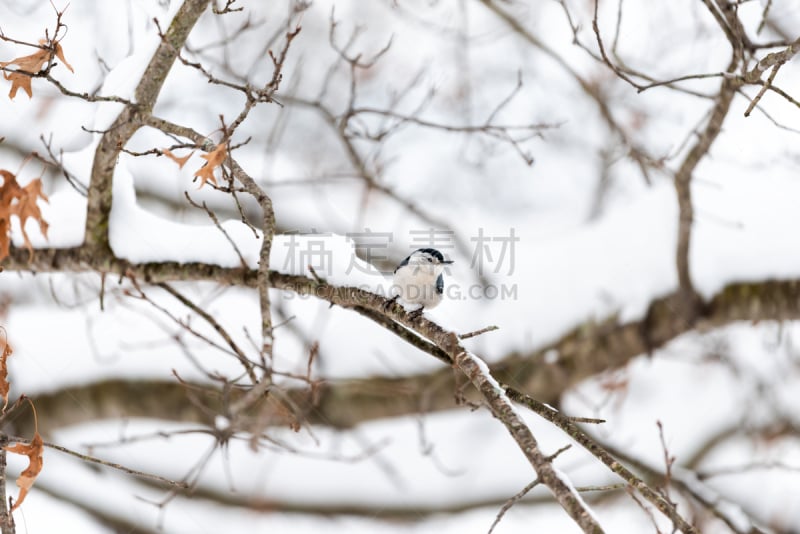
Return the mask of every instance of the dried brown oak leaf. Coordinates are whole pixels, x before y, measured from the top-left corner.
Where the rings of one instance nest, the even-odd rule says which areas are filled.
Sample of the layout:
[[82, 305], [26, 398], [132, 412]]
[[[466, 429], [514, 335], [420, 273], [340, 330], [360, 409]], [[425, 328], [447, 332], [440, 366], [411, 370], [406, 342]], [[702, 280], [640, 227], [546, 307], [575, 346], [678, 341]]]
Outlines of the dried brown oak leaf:
[[3, 449], [12, 453], [29, 456], [29, 466], [21, 473], [16, 482], [20, 490], [19, 497], [11, 509], [12, 512], [18, 508], [23, 502], [27, 494], [43, 467], [43, 452], [44, 444], [41, 435], [36, 431], [33, 438], [29, 444], [19, 443], [13, 446], [7, 446]]
[[185, 156], [181, 157], [177, 156], [168, 149], [162, 149], [160, 153], [173, 161], [182, 169], [188, 160], [195, 152], [192, 152]]
[[2, 411], [4, 412], [8, 402], [8, 397], [10, 389], [10, 385], [8, 381], [8, 375], [7, 360], [13, 351], [6, 338], [3, 342], [4, 344], [2, 354], [0, 357], [0, 394], [2, 397], [4, 402]]
[[[71, 72], [75, 72], [73, 68], [65, 59], [62, 46], [57, 42], [53, 44], [53, 49], [40, 49], [33, 54], [17, 58], [7, 62], [0, 62], [0, 67], [5, 68], [10, 65], [15, 65], [19, 68], [13, 72], [2, 72], [5, 79], [11, 81], [12, 85], [9, 94], [10, 99], [15, 98], [17, 92], [20, 88], [24, 90], [31, 99], [32, 91], [31, 84], [32, 76], [41, 71], [45, 64], [52, 60], [54, 56], [58, 57]], [[46, 41], [40, 41], [40, 44], [44, 45]]]
[[48, 224], [44, 219], [37, 203], [40, 198], [46, 202], [50, 201], [42, 191], [42, 184], [40, 179], [34, 179], [23, 188], [19, 185], [14, 174], [8, 171], [0, 169], [0, 177], [4, 181], [0, 187], [0, 261], [9, 255], [11, 225], [10, 220], [12, 215], [18, 216], [25, 244], [29, 251], [29, 255], [33, 257], [33, 246], [24, 227], [28, 218], [32, 218], [39, 223], [41, 233], [47, 238]]
[[213, 171], [223, 163], [227, 156], [227, 148], [225, 143], [220, 143], [210, 152], [199, 156], [208, 162], [193, 175], [198, 177], [202, 180], [198, 188], [202, 188], [209, 181], [216, 185], [218, 185]]

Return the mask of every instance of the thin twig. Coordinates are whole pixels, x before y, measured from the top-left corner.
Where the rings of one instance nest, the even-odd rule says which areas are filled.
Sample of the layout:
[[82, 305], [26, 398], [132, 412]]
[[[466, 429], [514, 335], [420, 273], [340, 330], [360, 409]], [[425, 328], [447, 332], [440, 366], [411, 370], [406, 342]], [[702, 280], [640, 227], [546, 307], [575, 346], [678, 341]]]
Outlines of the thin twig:
[[698, 534], [697, 529], [686, 521], [679, 513], [674, 505], [653, 489], [646, 483], [623, 465], [595, 440], [589, 436], [567, 417], [556, 410], [509, 386], [505, 386], [505, 391], [511, 399], [524, 405], [560, 428], [590, 453], [604, 464], [613, 472], [622, 478], [675, 524], [682, 531], [686, 534]]
[[751, 113], [768, 89], [770, 89], [778, 71], [784, 63], [780, 62], [775, 64], [772, 68], [771, 72], [766, 82], [762, 86], [756, 95], [752, 100], [745, 111], [743, 116], [748, 117]]
[[[189, 488], [188, 484], [184, 482], [174, 481], [165, 477], [130, 468], [120, 464], [75, 451], [60, 445], [50, 442], [45, 441], [44, 445], [49, 448], [69, 455], [79, 459], [82, 461], [101, 465], [118, 470], [130, 475], [140, 478], [151, 480], [168, 486], [180, 488]], [[31, 440], [24, 438], [19, 438], [13, 437], [12, 441], [24, 443], [30, 443]]]
[[499, 329], [499, 327], [495, 325], [491, 325], [481, 329], [471, 332], [459, 335], [459, 339], [463, 340], [478, 336], [483, 334], [489, 332], [495, 331]]
[[219, 231], [223, 234], [234, 250], [240, 262], [241, 267], [245, 269], [249, 268], [248, 264], [238, 246], [225, 229], [221, 225], [216, 215], [207, 205], [205, 201], [198, 205], [189, 195], [188, 191], [184, 192], [186, 199], [191, 205], [197, 208], [203, 209]]
[[[541, 482], [538, 477], [528, 484], [519, 492], [506, 501], [498, 512], [493, 523], [492, 524], [489, 529], [488, 534], [491, 534], [507, 512], [535, 487]], [[552, 462], [562, 453], [569, 449], [571, 445], [566, 445], [548, 457], [548, 460]]]
[[157, 286], [163, 289], [172, 296], [207, 322], [223, 339], [235, 354], [246, 371], [253, 384], [257, 384], [258, 380], [255, 374], [253, 363], [249, 360], [245, 354], [223, 327], [219, 323], [215, 318], [201, 307], [195, 304], [167, 283], [158, 283]]

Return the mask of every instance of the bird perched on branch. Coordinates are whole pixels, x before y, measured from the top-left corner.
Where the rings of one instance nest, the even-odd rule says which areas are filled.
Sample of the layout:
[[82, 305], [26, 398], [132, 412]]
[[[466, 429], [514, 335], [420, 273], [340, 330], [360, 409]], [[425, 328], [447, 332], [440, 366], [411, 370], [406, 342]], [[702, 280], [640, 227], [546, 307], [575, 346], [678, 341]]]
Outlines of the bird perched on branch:
[[403, 260], [394, 271], [392, 290], [393, 298], [387, 303], [386, 308], [397, 300], [408, 310], [412, 307], [411, 314], [420, 315], [424, 309], [432, 309], [441, 302], [444, 292], [444, 282], [443, 273], [445, 266], [454, 263], [450, 260], [445, 260], [441, 252], [432, 248], [423, 248], [415, 251]]

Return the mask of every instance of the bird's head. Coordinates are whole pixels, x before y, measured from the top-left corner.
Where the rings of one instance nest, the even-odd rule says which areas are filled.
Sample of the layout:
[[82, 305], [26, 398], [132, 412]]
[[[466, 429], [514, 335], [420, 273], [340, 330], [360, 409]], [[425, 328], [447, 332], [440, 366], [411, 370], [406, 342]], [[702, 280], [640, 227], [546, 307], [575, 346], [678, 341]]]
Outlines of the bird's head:
[[400, 263], [399, 268], [408, 265], [423, 270], [430, 271], [437, 275], [441, 274], [445, 266], [453, 263], [453, 260], [445, 260], [441, 252], [432, 248], [423, 248], [415, 251]]

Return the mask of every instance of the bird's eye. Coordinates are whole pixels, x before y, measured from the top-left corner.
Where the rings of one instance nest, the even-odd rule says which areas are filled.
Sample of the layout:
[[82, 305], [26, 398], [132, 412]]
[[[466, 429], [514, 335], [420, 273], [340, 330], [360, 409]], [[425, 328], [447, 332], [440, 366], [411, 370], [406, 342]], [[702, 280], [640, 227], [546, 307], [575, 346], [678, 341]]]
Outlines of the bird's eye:
[[429, 257], [427, 258], [426, 258], [428, 262], [433, 262], [433, 259]]

